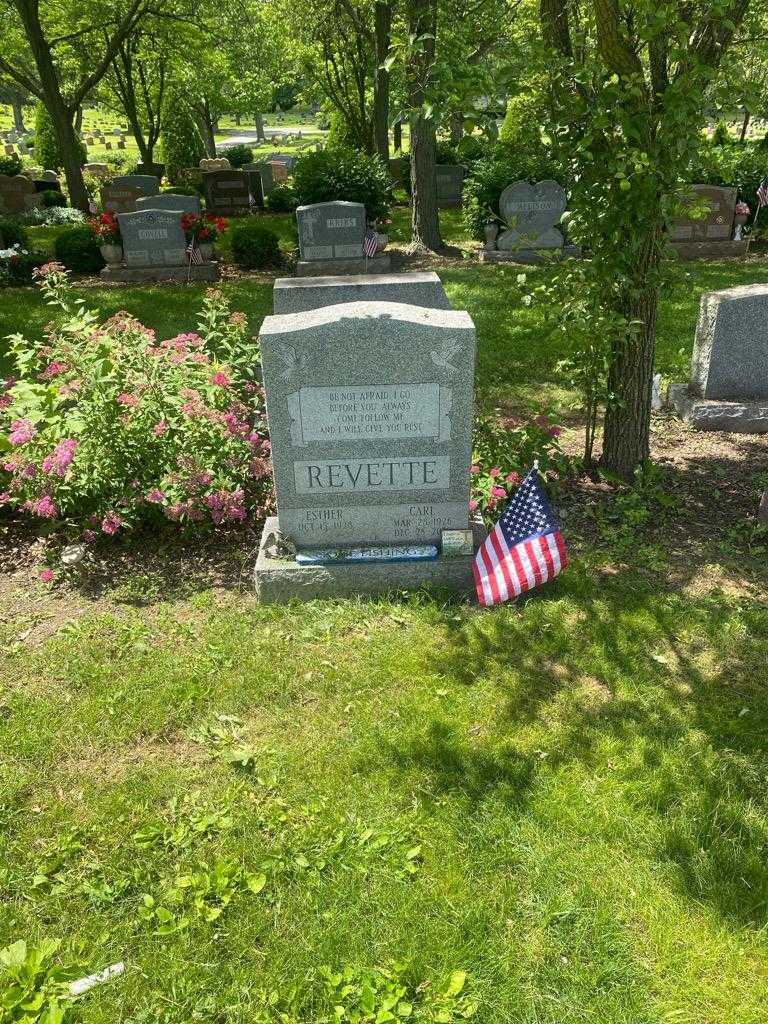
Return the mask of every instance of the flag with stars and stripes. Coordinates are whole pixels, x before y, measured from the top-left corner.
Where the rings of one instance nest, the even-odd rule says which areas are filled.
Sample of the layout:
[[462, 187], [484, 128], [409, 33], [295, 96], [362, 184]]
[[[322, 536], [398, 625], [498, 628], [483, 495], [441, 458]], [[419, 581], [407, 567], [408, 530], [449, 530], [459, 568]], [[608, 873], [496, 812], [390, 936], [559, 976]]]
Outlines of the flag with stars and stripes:
[[378, 245], [378, 237], [376, 232], [369, 228], [366, 230], [363, 243], [363, 250], [366, 257], [371, 258], [375, 256]]
[[199, 265], [204, 263], [202, 253], [198, 244], [197, 239], [193, 237], [189, 242], [186, 248], [187, 257], [191, 265]]
[[762, 179], [762, 180], [757, 189], [756, 193], [759, 203], [759, 208], [768, 205], [768, 175]]
[[538, 473], [535, 465], [508, 503], [501, 517], [478, 550], [472, 566], [479, 605], [486, 606], [517, 598], [521, 594], [556, 577], [567, 564], [564, 542], [556, 519], [538, 479]]

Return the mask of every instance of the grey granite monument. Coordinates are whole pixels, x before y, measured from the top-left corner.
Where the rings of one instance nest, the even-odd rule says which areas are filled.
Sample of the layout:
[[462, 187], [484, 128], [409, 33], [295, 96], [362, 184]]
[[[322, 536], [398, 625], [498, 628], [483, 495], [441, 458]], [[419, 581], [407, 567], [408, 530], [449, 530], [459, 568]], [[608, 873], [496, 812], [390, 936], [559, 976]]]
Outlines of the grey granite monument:
[[672, 384], [669, 390], [669, 399], [683, 418], [691, 422], [696, 429], [748, 433], [768, 433], [768, 285], [758, 283], [705, 294], [701, 298], [689, 384]]
[[336, 276], [300, 278], [280, 278], [275, 281], [273, 296], [275, 314], [303, 312], [323, 306], [358, 301], [375, 301], [396, 302], [436, 309], [447, 309], [451, 308], [439, 277], [434, 271], [372, 275]]
[[540, 253], [544, 250], [557, 257], [578, 255], [577, 247], [565, 245], [564, 235], [557, 226], [567, 206], [567, 197], [563, 188], [552, 179], [532, 184], [526, 181], [518, 181], [504, 189], [500, 197], [499, 206], [501, 217], [507, 226], [497, 237], [494, 248], [492, 241], [479, 253], [482, 262], [510, 261], [529, 264], [541, 261]]
[[218, 275], [218, 263], [190, 264], [186, 251], [186, 237], [181, 225], [183, 213], [179, 211], [145, 209], [129, 213], [118, 213], [118, 220], [121, 233], [125, 266], [108, 265], [102, 269], [101, 276], [106, 279], [120, 281], [145, 281], [169, 279], [178, 280], [214, 280]]
[[437, 199], [439, 207], [456, 207], [462, 205], [462, 193], [465, 171], [463, 165], [437, 164], [436, 168], [437, 182]]
[[155, 195], [159, 194], [160, 184], [159, 178], [153, 175], [133, 174], [117, 176], [113, 179], [113, 183], [117, 185], [136, 189], [140, 194], [146, 196]]
[[164, 193], [152, 196], [142, 196], [136, 199], [136, 210], [163, 210], [176, 211], [184, 213], [193, 213], [199, 215], [202, 211], [199, 197], [170, 193]]
[[300, 251], [296, 272], [297, 277], [387, 272], [390, 268], [389, 254], [378, 254], [370, 258], [365, 257], [363, 245], [367, 224], [365, 207], [361, 204], [344, 201], [333, 201], [297, 207], [296, 214]]
[[250, 213], [250, 199], [248, 175], [242, 171], [230, 169], [206, 171], [203, 176], [207, 212], [227, 216]]
[[[266, 525], [256, 568], [256, 586], [264, 602], [412, 588], [427, 582], [472, 593], [471, 553], [450, 557], [442, 550], [443, 531], [463, 531], [470, 541], [469, 500], [475, 347], [475, 328], [467, 312], [387, 302], [350, 302], [265, 319], [260, 337], [278, 512]], [[276, 535], [285, 546], [283, 553], [273, 551]]]

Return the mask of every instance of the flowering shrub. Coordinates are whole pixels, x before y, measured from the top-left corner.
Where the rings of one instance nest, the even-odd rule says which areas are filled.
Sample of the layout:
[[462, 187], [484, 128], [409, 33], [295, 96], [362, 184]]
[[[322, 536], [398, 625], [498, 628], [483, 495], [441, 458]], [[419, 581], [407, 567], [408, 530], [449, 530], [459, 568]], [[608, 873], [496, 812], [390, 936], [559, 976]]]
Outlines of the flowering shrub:
[[34, 207], [24, 214], [24, 222], [30, 224], [52, 226], [69, 226], [83, 224], [86, 218], [85, 214], [77, 208], [69, 207], [55, 207]]
[[512, 493], [537, 460], [541, 474], [555, 480], [567, 470], [567, 460], [560, 448], [558, 439], [564, 430], [553, 421], [550, 414], [543, 413], [528, 422], [498, 415], [480, 416], [475, 420], [470, 510], [480, 513], [487, 526], [495, 522], [499, 513], [499, 507]]
[[99, 216], [88, 221], [88, 225], [91, 231], [96, 237], [100, 245], [114, 245], [118, 246], [122, 244], [121, 232], [117, 216], [113, 210], [106, 210]]
[[270, 454], [262, 389], [253, 376], [257, 359], [244, 314], [231, 312], [221, 291], [209, 290], [197, 329], [163, 340], [124, 311], [103, 322], [70, 296], [66, 270], [58, 264], [47, 264], [37, 272], [47, 301], [60, 309], [59, 321], [47, 328], [44, 342], [35, 344], [18, 334], [10, 338], [17, 376], [0, 383], [0, 508], [24, 513], [42, 521], [63, 521], [87, 542], [100, 533], [110, 536], [145, 523], [164, 521], [220, 527], [263, 518], [273, 506]]
[[187, 241], [194, 239], [201, 243], [208, 244], [213, 244], [226, 229], [226, 222], [223, 218], [210, 213], [203, 216], [189, 212], [182, 215], [181, 226], [185, 233]]
[[31, 284], [34, 268], [40, 265], [44, 259], [41, 255], [30, 251], [22, 246], [18, 241], [7, 248], [0, 248], [0, 287], [26, 285]]

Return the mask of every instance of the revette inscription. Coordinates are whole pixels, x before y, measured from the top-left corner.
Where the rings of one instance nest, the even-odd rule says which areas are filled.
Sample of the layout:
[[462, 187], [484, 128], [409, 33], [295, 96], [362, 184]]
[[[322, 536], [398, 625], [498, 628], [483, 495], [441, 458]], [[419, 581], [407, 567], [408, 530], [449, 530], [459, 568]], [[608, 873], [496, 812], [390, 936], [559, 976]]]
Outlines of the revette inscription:
[[324, 494], [336, 492], [354, 492], [400, 490], [446, 489], [450, 484], [450, 456], [431, 456], [394, 459], [372, 459], [304, 460], [293, 462], [296, 494]]

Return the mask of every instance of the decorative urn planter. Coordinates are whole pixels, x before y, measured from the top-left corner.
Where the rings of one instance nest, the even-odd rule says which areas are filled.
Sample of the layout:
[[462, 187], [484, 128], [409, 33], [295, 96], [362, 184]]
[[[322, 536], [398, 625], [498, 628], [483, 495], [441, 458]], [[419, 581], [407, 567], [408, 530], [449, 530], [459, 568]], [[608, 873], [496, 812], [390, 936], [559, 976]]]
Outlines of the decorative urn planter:
[[103, 258], [108, 265], [118, 265], [122, 263], [123, 255], [123, 251], [122, 246], [113, 244], [100, 245], [100, 251]]
[[499, 233], [499, 225], [494, 221], [484, 224], [484, 233], [486, 241], [485, 246], [485, 251], [494, 251], [497, 247], [496, 239]]
[[204, 262], [210, 262], [212, 258], [213, 252], [214, 247], [212, 243], [200, 243], [199, 248], [202, 258]]
[[383, 251], [386, 247], [388, 243], [388, 235], [381, 233], [377, 233], [377, 246], [376, 251], [379, 252]]

